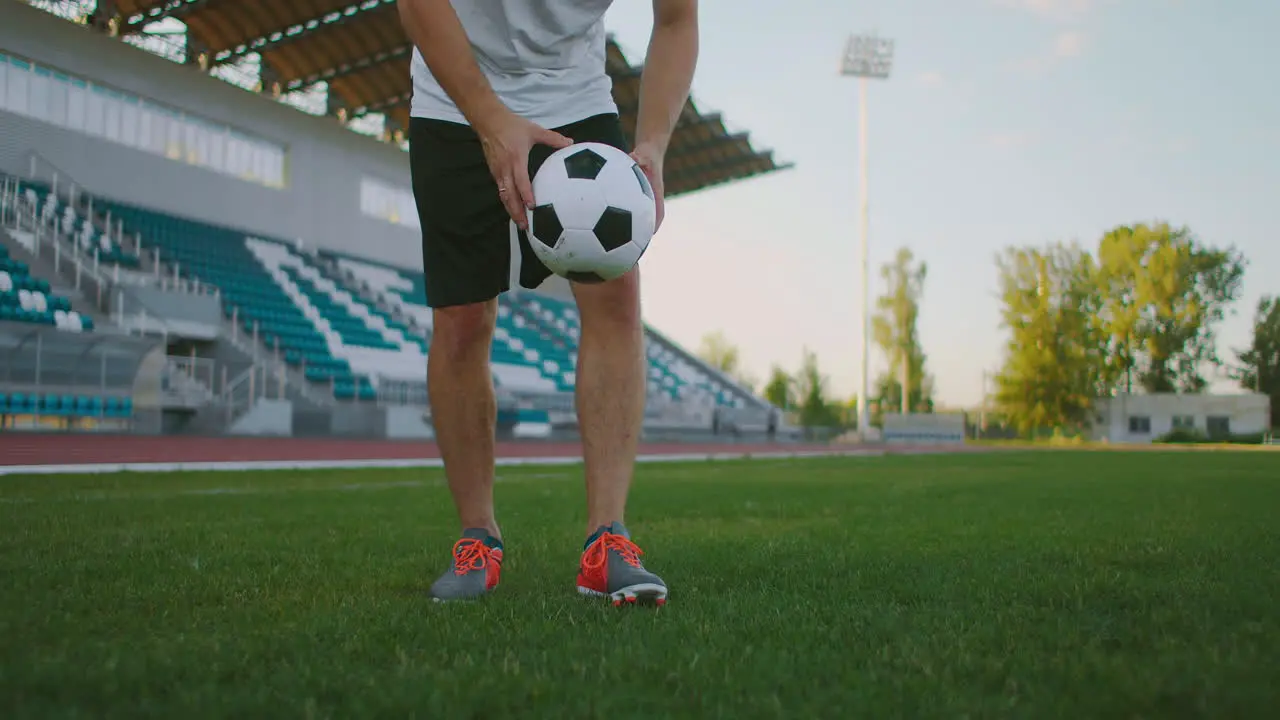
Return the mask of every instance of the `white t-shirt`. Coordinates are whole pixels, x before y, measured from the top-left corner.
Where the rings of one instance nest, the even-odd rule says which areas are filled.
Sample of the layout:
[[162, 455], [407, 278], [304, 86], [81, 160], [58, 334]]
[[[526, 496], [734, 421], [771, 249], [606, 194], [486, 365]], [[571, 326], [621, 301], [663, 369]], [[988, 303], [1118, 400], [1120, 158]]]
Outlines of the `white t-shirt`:
[[[550, 129], [600, 114], [618, 112], [612, 96], [612, 82], [605, 69], [606, 35], [602, 18], [614, 0], [450, 0], [469, 38], [477, 63], [500, 99], [512, 112]], [[411, 116], [464, 123], [468, 122], [431, 73], [416, 47], [410, 64], [413, 83]]]

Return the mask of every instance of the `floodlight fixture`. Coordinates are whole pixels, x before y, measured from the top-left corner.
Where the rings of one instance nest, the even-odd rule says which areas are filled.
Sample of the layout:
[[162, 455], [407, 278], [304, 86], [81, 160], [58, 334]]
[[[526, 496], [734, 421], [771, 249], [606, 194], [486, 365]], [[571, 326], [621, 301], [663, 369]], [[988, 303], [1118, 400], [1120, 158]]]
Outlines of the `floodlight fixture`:
[[846, 44], [841, 71], [841, 75], [877, 79], [887, 79], [891, 71], [894, 51], [894, 40], [872, 34], [852, 35]]

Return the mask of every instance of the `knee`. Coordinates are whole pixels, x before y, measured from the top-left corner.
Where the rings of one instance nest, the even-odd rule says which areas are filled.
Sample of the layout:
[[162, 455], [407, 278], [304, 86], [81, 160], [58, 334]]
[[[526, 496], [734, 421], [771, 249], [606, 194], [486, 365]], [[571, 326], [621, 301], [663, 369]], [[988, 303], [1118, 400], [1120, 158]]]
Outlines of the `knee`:
[[609, 282], [591, 285], [578, 283], [574, 288], [583, 330], [589, 332], [596, 328], [606, 329], [610, 333], [642, 330], [639, 273], [637, 268], [625, 275]]
[[433, 311], [433, 330], [431, 342], [431, 354], [446, 361], [471, 362], [487, 359], [496, 316], [496, 301], [438, 308]]

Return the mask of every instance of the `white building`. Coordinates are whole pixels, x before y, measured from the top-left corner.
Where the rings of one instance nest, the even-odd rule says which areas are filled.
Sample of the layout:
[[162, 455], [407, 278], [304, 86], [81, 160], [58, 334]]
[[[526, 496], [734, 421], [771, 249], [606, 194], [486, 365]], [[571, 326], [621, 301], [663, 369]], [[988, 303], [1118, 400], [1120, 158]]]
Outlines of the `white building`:
[[1097, 399], [1094, 410], [1093, 439], [1119, 443], [1149, 443], [1174, 429], [1196, 430], [1210, 436], [1243, 435], [1263, 433], [1270, 431], [1270, 401], [1269, 396], [1255, 393], [1223, 395], [1160, 393], [1140, 395], [1123, 393], [1117, 396]]

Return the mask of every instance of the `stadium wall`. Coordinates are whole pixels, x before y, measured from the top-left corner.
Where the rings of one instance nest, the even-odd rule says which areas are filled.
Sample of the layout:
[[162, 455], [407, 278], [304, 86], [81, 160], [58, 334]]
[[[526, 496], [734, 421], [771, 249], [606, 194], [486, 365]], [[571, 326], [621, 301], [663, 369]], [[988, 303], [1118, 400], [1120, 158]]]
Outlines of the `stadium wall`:
[[338, 250], [409, 268], [421, 267], [419, 233], [413, 228], [363, 214], [361, 202], [362, 178], [368, 177], [395, 188], [410, 188], [407, 155], [397, 147], [349, 131], [330, 118], [312, 116], [271, 99], [246, 91], [18, 2], [0, 1], [0, 52], [177, 111], [283, 145], [286, 151], [286, 182], [276, 189], [0, 109], [0, 170], [27, 176], [33, 151], [95, 195], [283, 239], [301, 239], [315, 247]]

